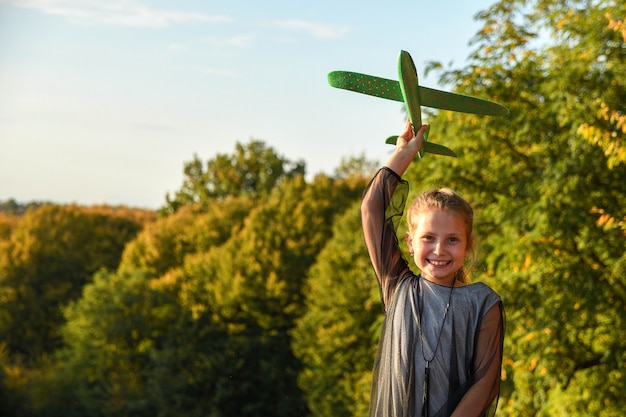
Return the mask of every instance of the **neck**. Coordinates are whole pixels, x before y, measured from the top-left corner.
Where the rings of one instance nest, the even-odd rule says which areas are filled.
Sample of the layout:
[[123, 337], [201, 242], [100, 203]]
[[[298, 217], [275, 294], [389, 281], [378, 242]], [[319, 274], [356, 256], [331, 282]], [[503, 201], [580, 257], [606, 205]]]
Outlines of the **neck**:
[[424, 279], [429, 281], [430, 282], [443, 286], [450, 287], [462, 286], [464, 284], [459, 280], [457, 280], [455, 276], [450, 280], [446, 282], [447, 281], [428, 279], [430, 278], [423, 276], [425, 275], [421, 275]]

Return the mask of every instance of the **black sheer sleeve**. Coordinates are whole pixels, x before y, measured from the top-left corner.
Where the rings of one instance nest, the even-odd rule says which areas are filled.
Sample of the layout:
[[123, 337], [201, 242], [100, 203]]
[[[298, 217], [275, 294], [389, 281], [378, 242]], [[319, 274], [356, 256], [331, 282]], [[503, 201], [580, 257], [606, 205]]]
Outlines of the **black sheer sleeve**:
[[504, 328], [504, 316], [502, 304], [500, 301], [488, 310], [482, 319], [478, 333], [474, 361], [474, 382], [459, 403], [451, 417], [494, 416], [499, 396], [503, 350]]
[[383, 167], [377, 173], [366, 188], [361, 205], [361, 219], [366, 245], [380, 285], [382, 301], [386, 312], [398, 280], [410, 272], [408, 264], [401, 254], [396, 233], [398, 225], [403, 213], [408, 193], [408, 183], [402, 180], [400, 176], [387, 167]]

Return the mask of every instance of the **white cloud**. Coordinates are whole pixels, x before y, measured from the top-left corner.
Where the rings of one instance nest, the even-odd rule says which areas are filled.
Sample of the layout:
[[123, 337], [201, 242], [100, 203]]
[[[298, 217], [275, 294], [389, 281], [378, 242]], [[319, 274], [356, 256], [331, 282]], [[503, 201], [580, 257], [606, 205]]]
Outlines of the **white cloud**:
[[203, 38], [203, 42], [213, 47], [221, 48], [225, 47], [228, 48], [232, 47], [241, 48], [245, 48], [250, 46], [255, 40], [255, 36], [248, 34], [239, 34], [241, 35], [225, 36], [207, 36]]
[[191, 12], [185, 12], [152, 8], [136, 0], [7, 0], [3, 2], [14, 6], [38, 11], [42, 13], [61, 16], [82, 24], [102, 24], [124, 26], [160, 28], [182, 23], [205, 22], [212, 23], [229, 21], [229, 17]]
[[252, 35], [239, 35], [227, 39], [225, 43], [232, 46], [241, 47], [245, 47], [249, 46], [252, 42], [254, 38]]
[[304, 31], [315, 38], [328, 39], [338, 38], [345, 33], [348, 32], [348, 28], [333, 25], [299, 20], [282, 20], [280, 21], [275, 21], [272, 25], [283, 28]]

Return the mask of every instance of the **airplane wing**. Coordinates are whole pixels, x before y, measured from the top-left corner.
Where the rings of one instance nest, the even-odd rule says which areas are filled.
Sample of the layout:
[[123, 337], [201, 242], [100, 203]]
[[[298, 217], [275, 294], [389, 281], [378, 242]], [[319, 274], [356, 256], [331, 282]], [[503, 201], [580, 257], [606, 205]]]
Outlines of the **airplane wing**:
[[388, 79], [364, 74], [346, 71], [333, 71], [328, 74], [328, 81], [330, 85], [337, 88], [344, 89], [373, 96], [401, 102], [405, 101], [404, 100], [398, 81]]
[[[418, 86], [420, 102], [422, 106], [446, 110], [475, 114], [501, 116], [510, 114], [509, 110], [500, 104], [487, 100], [455, 93], [447, 92], [422, 86]], [[384, 78], [358, 73], [346, 71], [333, 71], [328, 74], [328, 81], [331, 86], [356, 92], [400, 102], [404, 102], [399, 82]]]
[[[404, 103], [404, 97], [399, 82], [384, 78], [358, 73], [346, 71], [333, 71], [328, 74], [328, 81], [330, 85], [337, 88], [344, 89], [377, 97], [396, 101]], [[387, 144], [395, 144], [398, 136], [391, 136], [386, 141]]]
[[442, 91], [421, 86], [419, 86], [419, 92], [422, 105], [434, 108], [459, 112], [483, 115], [502, 116], [509, 115], [510, 111], [505, 107], [495, 102], [461, 94]]

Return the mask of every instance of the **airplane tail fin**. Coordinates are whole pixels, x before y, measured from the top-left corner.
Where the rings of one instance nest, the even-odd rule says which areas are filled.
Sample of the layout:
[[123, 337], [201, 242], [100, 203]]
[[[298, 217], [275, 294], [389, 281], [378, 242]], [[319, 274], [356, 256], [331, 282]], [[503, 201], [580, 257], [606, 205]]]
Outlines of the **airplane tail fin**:
[[[429, 153], [453, 157], [457, 157], [457, 155], [454, 151], [447, 147], [442, 145], [427, 141], [423, 141], [421, 150], [420, 150], [419, 154], [421, 158], [423, 153]], [[386, 143], [395, 145], [398, 137], [397, 135], [388, 137], [386, 140]]]

